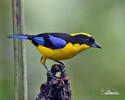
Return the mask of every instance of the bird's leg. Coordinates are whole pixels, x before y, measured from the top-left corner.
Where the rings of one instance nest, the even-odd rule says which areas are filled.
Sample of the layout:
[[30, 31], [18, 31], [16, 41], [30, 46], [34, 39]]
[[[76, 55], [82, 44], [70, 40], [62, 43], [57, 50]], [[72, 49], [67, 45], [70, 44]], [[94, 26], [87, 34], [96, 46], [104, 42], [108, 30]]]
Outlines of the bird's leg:
[[41, 62], [44, 66], [44, 67], [47, 71], [47, 72], [50, 76], [51, 77], [57, 80], [58, 80], [58, 79], [55, 74], [54, 74], [50, 71], [49, 70], [45, 64], [44, 65], [45, 61], [45, 58], [41, 57]]
[[55, 60], [56, 62], [64, 66], [64, 69], [62, 71], [63, 73], [66, 69], [66, 65], [62, 62], [58, 60]]
[[48, 70], [47, 66], [44, 64], [43, 64], [45, 68], [47, 71], [47, 72], [50, 76], [51, 77], [57, 80], [59, 80], [56, 76], [56, 75], [52, 73], [52, 72]]
[[46, 65], [44, 64], [43, 63], [45, 69], [46, 69], [48, 73], [49, 71]]

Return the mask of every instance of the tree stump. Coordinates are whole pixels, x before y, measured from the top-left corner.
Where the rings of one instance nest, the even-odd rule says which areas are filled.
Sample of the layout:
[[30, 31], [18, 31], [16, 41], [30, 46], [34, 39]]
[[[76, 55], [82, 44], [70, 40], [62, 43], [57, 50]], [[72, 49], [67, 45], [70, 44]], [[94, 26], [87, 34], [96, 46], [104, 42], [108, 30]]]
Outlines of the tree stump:
[[37, 97], [36, 100], [72, 100], [71, 96], [72, 94], [72, 92], [70, 86], [70, 81], [68, 77], [68, 75], [66, 71], [63, 71], [64, 67], [63, 65], [59, 64], [54, 64], [51, 69], [51, 72], [56, 75], [58, 71], [59, 73], [60, 71], [60, 76], [56, 78], [58, 78], [58, 80], [54, 78], [50, 77], [50, 76], [47, 72], [47, 82], [45, 82], [45, 83], [41, 85], [40, 90], [40, 92]]

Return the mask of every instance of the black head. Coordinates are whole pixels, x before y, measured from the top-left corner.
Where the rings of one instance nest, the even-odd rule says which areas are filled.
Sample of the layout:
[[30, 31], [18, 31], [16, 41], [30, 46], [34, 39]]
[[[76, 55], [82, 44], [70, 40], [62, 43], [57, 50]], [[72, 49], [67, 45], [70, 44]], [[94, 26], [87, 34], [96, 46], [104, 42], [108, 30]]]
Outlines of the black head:
[[74, 34], [72, 35], [73, 37], [72, 43], [75, 44], [73, 43], [85, 44], [91, 47], [102, 48], [95, 40], [92, 36], [86, 33], [77, 33], [79, 34]]
[[99, 43], [97, 43], [93, 37], [87, 37], [89, 38], [85, 39], [85, 44], [86, 44], [92, 47], [98, 48], [102, 48]]

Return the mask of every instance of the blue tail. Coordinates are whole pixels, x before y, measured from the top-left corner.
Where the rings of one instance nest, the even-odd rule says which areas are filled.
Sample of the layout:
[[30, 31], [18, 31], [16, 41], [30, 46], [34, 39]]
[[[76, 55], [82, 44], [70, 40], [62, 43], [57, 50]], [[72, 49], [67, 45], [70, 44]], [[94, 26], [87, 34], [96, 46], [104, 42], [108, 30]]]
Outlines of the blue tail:
[[29, 39], [29, 36], [27, 35], [12, 35], [7, 38], [11, 38], [24, 39]]

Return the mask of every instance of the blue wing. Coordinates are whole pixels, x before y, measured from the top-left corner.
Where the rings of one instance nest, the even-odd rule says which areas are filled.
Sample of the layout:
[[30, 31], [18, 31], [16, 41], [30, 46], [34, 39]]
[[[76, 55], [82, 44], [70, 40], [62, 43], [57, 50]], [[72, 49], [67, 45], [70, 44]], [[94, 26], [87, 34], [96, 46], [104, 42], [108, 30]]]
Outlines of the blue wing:
[[52, 36], [53, 35], [49, 35], [49, 39], [51, 42], [57, 49], [65, 47], [66, 43], [66, 41], [60, 38]]
[[44, 41], [43, 37], [40, 37], [34, 36], [32, 40], [41, 45], [44, 45]]
[[33, 43], [37, 46], [39, 44], [52, 49], [57, 49], [65, 47], [66, 43], [66, 41], [58, 37], [52, 36], [53, 35], [48, 35], [47, 38], [44, 34], [44, 36], [36, 36], [32, 37]]

